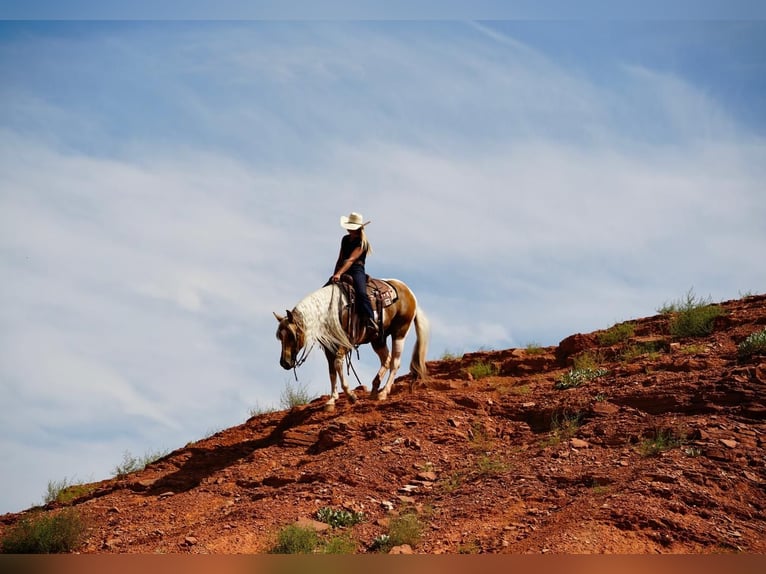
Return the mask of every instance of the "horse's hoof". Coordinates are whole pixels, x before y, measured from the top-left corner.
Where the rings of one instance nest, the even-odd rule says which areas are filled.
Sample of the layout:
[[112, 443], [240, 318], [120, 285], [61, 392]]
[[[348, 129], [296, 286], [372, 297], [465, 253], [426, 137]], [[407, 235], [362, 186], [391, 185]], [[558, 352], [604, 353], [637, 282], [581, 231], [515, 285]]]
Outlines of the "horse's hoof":
[[333, 403], [326, 403], [324, 406], [324, 411], [327, 412], [333, 412], [335, 409], [335, 404]]
[[357, 398], [354, 394], [349, 394], [348, 396], [349, 400], [352, 404], [356, 403], [358, 399]]

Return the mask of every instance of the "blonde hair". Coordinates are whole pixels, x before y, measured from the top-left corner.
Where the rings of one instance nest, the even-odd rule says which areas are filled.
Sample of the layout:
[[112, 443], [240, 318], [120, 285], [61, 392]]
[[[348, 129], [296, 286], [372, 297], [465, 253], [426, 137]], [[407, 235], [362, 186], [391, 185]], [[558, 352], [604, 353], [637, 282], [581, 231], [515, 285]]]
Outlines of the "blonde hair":
[[368, 240], [366, 235], [364, 226], [360, 227], [361, 246], [368, 256], [373, 252], [371, 245]]

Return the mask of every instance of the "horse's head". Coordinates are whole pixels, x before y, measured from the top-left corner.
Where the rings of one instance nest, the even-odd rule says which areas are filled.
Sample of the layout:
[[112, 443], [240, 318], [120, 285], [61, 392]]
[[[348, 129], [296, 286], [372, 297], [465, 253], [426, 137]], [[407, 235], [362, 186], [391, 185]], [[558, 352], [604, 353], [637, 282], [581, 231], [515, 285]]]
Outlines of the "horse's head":
[[280, 365], [287, 370], [294, 368], [298, 360], [298, 354], [305, 344], [305, 339], [303, 330], [300, 326], [295, 313], [288, 310], [286, 316], [280, 316], [275, 313], [273, 313], [279, 324], [276, 334], [276, 338], [281, 342], [281, 350]]

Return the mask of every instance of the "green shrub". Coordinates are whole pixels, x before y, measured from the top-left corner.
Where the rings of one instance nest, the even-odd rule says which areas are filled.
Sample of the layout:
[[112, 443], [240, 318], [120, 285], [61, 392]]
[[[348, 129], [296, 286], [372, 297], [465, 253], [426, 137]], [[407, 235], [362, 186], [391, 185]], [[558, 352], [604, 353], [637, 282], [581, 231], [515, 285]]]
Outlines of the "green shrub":
[[286, 382], [286, 387], [282, 392], [280, 396], [280, 403], [283, 409], [290, 409], [294, 407], [305, 405], [311, 402], [312, 398], [308, 392], [307, 385], [297, 383], [294, 387], [290, 382]]
[[95, 489], [95, 485], [91, 484], [82, 484], [70, 482], [67, 478], [57, 481], [49, 481], [47, 487], [47, 491], [44, 497], [44, 504], [48, 504], [53, 502], [57, 502], [63, 504], [69, 504], [74, 500], [91, 492]]
[[310, 554], [314, 553], [319, 543], [319, 537], [317, 533], [314, 529], [300, 526], [294, 524], [285, 527], [279, 531], [276, 545], [271, 550], [271, 554]]
[[123, 461], [113, 469], [113, 475], [117, 478], [124, 478], [129, 474], [143, 470], [150, 464], [169, 454], [169, 450], [159, 451], [150, 451], [138, 458], [133, 456], [127, 449], [123, 454]]
[[574, 357], [573, 362], [573, 368], [576, 370], [590, 371], [597, 370], [599, 365], [603, 360], [602, 356], [598, 353], [595, 353], [590, 351], [586, 351]]
[[672, 303], [667, 303], [660, 308], [660, 313], [673, 315], [670, 321], [669, 330], [671, 335], [678, 338], [686, 337], [705, 336], [712, 332], [716, 318], [722, 315], [724, 311], [720, 306], [712, 304], [710, 298], [704, 299], [697, 297], [691, 288], [683, 299]]
[[671, 449], [680, 446], [682, 442], [672, 431], [659, 429], [655, 432], [653, 436], [642, 440], [639, 446], [640, 452], [645, 456], [656, 456], [663, 452]]
[[753, 333], [738, 345], [738, 353], [740, 357], [746, 357], [760, 353], [766, 353], [766, 328], [762, 331]]
[[72, 508], [68, 508], [56, 513], [43, 513], [39, 512], [22, 519], [8, 530], [0, 541], [0, 545], [3, 553], [20, 554], [66, 553], [76, 550], [82, 543], [85, 531], [85, 525], [78, 512]]
[[628, 339], [634, 335], [635, 329], [635, 325], [630, 322], [625, 322], [616, 324], [598, 335], [599, 344], [606, 346], [610, 346]]
[[325, 543], [323, 552], [326, 554], [339, 555], [356, 554], [357, 545], [355, 541], [349, 537], [344, 535], [345, 536], [334, 536]]
[[542, 354], [546, 351], [536, 342], [529, 342], [525, 347], [526, 353], [530, 355], [537, 355]]
[[469, 366], [467, 371], [473, 379], [480, 379], [485, 377], [497, 375], [499, 371], [498, 367], [493, 363], [483, 361], [479, 361]]
[[402, 545], [407, 544], [414, 548], [420, 540], [424, 531], [424, 527], [418, 516], [415, 512], [405, 512], [391, 520], [389, 525], [388, 540], [389, 548]]
[[334, 509], [330, 507], [323, 507], [317, 511], [316, 515], [318, 520], [328, 524], [334, 528], [352, 526], [363, 521], [364, 517], [363, 513], [352, 512], [342, 509]]

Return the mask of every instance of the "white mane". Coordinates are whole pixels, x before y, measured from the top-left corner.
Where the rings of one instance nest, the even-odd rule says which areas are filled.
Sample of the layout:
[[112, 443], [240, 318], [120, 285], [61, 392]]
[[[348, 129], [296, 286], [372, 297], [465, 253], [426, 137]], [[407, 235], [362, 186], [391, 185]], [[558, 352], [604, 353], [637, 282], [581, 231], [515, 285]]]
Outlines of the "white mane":
[[342, 306], [346, 304], [346, 299], [341, 289], [335, 285], [328, 285], [308, 295], [295, 306], [294, 310], [298, 315], [301, 327], [305, 336], [307, 348], [315, 341], [326, 348], [335, 349], [342, 347], [350, 348], [353, 346], [340, 323], [340, 313]]

